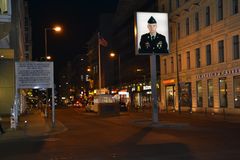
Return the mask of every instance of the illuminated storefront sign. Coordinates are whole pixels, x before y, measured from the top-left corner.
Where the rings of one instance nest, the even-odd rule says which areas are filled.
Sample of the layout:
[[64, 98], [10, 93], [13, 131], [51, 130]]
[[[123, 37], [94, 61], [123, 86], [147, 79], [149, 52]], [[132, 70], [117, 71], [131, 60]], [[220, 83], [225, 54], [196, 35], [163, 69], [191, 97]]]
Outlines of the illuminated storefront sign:
[[151, 90], [151, 86], [143, 86], [143, 90]]
[[171, 79], [167, 80], [163, 80], [163, 84], [166, 84], [164, 85], [169, 84], [175, 83], [175, 80], [174, 79]]
[[240, 73], [240, 68], [234, 68], [232, 69], [226, 70], [214, 72], [206, 73], [197, 75], [196, 78], [198, 79], [209, 78], [213, 77], [222, 76], [232, 75]]

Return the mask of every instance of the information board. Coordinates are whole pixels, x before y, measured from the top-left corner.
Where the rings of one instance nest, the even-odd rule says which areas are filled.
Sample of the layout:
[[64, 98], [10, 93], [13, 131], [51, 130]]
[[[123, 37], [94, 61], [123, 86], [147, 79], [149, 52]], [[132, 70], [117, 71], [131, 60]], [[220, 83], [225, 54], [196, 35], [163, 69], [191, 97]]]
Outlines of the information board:
[[15, 62], [15, 66], [16, 82], [16, 88], [26, 88], [24, 89], [31, 88], [35, 89], [42, 88], [52, 88], [54, 87], [53, 76], [54, 76], [53, 71], [53, 62], [36, 62], [30, 61], [32, 62], [28, 62], [24, 61], [26, 62]]

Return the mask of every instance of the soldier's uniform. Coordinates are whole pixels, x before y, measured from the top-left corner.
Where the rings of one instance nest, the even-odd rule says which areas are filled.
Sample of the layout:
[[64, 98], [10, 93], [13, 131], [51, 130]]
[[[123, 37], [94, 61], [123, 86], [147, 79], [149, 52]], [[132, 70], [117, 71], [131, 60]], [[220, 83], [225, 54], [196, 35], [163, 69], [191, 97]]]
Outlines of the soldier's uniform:
[[[147, 33], [141, 36], [140, 44], [139, 53], [168, 53], [168, 47], [165, 36], [162, 35], [158, 33], [156, 33], [156, 35], [151, 37], [150, 33]], [[156, 23], [155, 19], [151, 16], [147, 23], [151, 24]]]

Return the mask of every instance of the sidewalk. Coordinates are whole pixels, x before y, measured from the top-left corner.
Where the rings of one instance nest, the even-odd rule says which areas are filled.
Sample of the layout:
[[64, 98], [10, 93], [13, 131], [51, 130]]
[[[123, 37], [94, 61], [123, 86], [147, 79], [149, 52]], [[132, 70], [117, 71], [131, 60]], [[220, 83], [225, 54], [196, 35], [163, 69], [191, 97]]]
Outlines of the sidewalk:
[[4, 130], [6, 133], [0, 135], [0, 142], [6, 140], [18, 139], [23, 138], [38, 136], [42, 136], [47, 135], [60, 133], [66, 131], [67, 129], [61, 122], [57, 121], [55, 121], [55, 125], [54, 129], [52, 126], [51, 119], [49, 118], [45, 118], [43, 114], [40, 110], [32, 110], [31, 113], [29, 113], [25, 115], [21, 115], [19, 119], [19, 123], [17, 129], [11, 129], [10, 126], [10, 118], [8, 117], [3, 117], [2, 125], [3, 125]]

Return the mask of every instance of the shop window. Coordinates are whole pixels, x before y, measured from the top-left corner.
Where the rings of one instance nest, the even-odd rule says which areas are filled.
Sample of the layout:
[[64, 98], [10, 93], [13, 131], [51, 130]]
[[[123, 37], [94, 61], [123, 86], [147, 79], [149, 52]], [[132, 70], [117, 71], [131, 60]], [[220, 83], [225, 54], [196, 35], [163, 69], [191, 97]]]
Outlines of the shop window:
[[185, 84], [181, 86], [181, 106], [186, 106], [191, 108], [192, 104], [192, 100], [191, 89], [191, 83], [185, 83]]
[[175, 92], [174, 94], [175, 91], [174, 86], [166, 86], [166, 107], [173, 107], [174, 106], [174, 102]]
[[197, 107], [202, 107], [203, 105], [203, 101], [202, 88], [202, 81], [197, 81], [196, 85], [197, 84], [196, 88], [197, 86]]
[[225, 108], [227, 107], [227, 85], [226, 78], [224, 77], [222, 78], [220, 78], [219, 81], [219, 95], [220, 103], [220, 107]]
[[211, 79], [210, 78], [207, 82], [208, 96], [208, 107], [213, 107], [214, 102], [213, 91], [213, 80]]
[[235, 76], [234, 78], [233, 76], [234, 90], [234, 107], [239, 108], [240, 108], [240, 76]]

